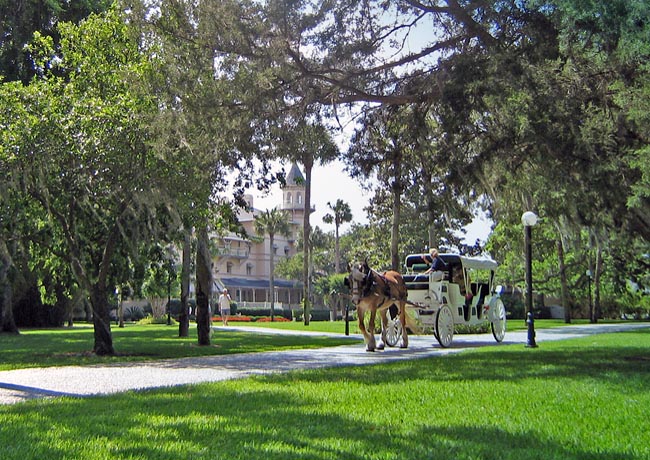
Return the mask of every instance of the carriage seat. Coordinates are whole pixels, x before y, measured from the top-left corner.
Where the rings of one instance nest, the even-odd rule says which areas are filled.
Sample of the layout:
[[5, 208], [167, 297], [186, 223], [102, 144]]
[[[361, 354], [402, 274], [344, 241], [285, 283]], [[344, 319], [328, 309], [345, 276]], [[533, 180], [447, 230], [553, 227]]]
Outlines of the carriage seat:
[[416, 274], [407, 274], [403, 275], [404, 281], [408, 290], [428, 290], [429, 284], [429, 278], [427, 274], [421, 273]]
[[403, 277], [408, 290], [429, 290], [429, 283], [432, 282], [441, 281], [445, 279], [446, 273], [442, 271], [436, 271], [428, 273], [405, 274]]
[[429, 267], [429, 265], [427, 264], [421, 263], [423, 264], [413, 264], [410, 268], [410, 272], [414, 273], [418, 273], [425, 272]]

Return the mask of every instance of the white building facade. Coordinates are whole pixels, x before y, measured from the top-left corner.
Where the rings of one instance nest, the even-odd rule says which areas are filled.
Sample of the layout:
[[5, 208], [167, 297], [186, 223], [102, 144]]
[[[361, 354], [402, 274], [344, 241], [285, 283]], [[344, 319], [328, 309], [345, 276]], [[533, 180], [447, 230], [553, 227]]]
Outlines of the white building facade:
[[233, 233], [217, 238], [217, 254], [213, 261], [213, 267], [217, 292], [224, 288], [228, 289], [233, 300], [241, 307], [269, 307], [272, 294], [274, 299], [275, 307], [279, 309], [300, 309], [302, 294], [302, 282], [297, 280], [287, 280], [275, 277], [274, 282], [274, 292], [270, 293], [270, 258], [274, 257], [275, 265], [283, 258], [290, 258], [296, 254], [296, 241], [303, 224], [305, 188], [305, 180], [298, 166], [294, 162], [286, 178], [286, 184], [282, 189], [282, 202], [276, 207], [286, 211], [289, 217], [290, 236], [274, 235], [274, 244], [271, 248], [268, 235], [257, 235], [255, 228], [255, 217], [262, 211], [254, 207], [253, 197], [247, 194], [246, 199], [250, 210], [239, 212], [238, 219], [250, 238], [244, 238]]

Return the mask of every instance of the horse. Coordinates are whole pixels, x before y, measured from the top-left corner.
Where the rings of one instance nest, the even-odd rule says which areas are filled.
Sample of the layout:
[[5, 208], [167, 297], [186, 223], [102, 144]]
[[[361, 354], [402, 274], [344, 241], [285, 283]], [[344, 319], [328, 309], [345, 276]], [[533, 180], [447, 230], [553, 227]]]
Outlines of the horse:
[[[386, 330], [388, 322], [387, 311], [393, 304], [397, 306], [402, 329], [400, 348], [408, 348], [408, 338], [406, 328], [406, 317], [407, 289], [401, 274], [395, 271], [388, 271], [381, 274], [371, 269], [365, 261], [348, 266], [349, 275], [344, 282], [350, 288], [352, 302], [356, 305], [359, 325], [366, 344], [366, 350], [370, 352], [384, 349], [386, 338]], [[382, 323], [381, 341], [376, 343], [374, 332], [375, 318], [378, 310], [380, 314]], [[370, 311], [369, 330], [365, 329], [364, 316], [366, 311]]]

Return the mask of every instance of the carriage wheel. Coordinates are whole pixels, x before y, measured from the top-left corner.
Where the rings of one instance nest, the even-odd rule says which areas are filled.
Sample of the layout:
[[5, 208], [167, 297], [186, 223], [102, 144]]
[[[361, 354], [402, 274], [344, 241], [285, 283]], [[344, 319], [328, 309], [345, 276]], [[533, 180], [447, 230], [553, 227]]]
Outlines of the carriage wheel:
[[436, 315], [435, 326], [435, 336], [442, 347], [446, 348], [452, 343], [454, 332], [454, 322], [453, 315], [449, 306], [443, 305], [438, 311]]
[[494, 305], [491, 309], [491, 326], [492, 332], [494, 337], [497, 342], [502, 342], [505, 336], [506, 328], [506, 312], [505, 307], [501, 299], [497, 299]]
[[397, 345], [401, 337], [402, 333], [402, 325], [400, 320], [398, 316], [396, 316], [393, 319], [389, 311], [386, 333], [386, 345], [393, 347]]

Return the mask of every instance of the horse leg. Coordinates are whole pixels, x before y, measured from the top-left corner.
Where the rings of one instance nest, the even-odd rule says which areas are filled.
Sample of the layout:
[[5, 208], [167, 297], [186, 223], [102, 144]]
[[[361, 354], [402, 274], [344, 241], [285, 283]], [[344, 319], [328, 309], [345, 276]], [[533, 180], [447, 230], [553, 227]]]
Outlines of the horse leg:
[[402, 339], [400, 344], [400, 348], [408, 348], [408, 338], [406, 322], [406, 304], [403, 300], [398, 303], [399, 312], [398, 312], [401, 324], [402, 330]]
[[379, 313], [380, 313], [381, 325], [381, 337], [380, 341], [377, 346], [378, 350], [382, 350], [385, 348], [386, 338], [386, 332], [388, 325], [388, 320], [387, 316], [388, 310], [386, 309], [381, 309]]
[[[359, 328], [363, 335], [366, 346], [366, 351], [374, 351], [375, 347], [374, 346], [374, 335], [370, 335], [366, 329], [364, 322], [364, 317], [365, 311], [361, 306], [357, 306], [358, 324]], [[372, 340], [372, 347], [371, 344], [371, 338]]]
[[368, 337], [367, 346], [367, 351], [373, 351], [377, 348], [375, 338], [375, 326], [376, 308], [372, 307], [370, 310], [370, 314], [368, 327], [367, 334], [368, 332], [367, 339]]

